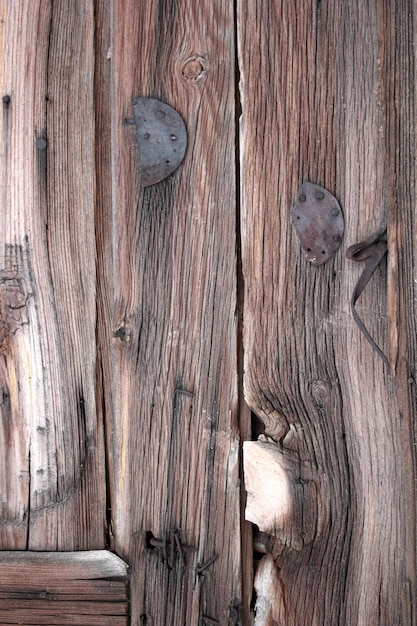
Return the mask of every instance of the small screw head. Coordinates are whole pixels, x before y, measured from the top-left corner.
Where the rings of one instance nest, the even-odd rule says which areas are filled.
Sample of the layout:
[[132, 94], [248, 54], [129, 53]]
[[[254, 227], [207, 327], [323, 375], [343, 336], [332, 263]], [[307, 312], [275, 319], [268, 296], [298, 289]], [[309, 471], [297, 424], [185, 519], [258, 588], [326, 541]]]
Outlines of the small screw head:
[[322, 200], [324, 197], [324, 193], [321, 191], [317, 191], [315, 194], [316, 199], [318, 200]]
[[36, 140], [36, 147], [38, 150], [42, 150], [46, 149], [47, 145], [47, 141], [45, 138], [41, 137]]
[[331, 209], [331, 214], [334, 218], [335, 217], [339, 215], [339, 209], [336, 207], [335, 207]]
[[306, 196], [303, 194], [302, 193], [299, 197], [299, 201], [301, 202], [305, 202], [306, 200]]
[[339, 235], [335, 235], [334, 234], [333, 239], [336, 242], [340, 242], [341, 240], [341, 236]]

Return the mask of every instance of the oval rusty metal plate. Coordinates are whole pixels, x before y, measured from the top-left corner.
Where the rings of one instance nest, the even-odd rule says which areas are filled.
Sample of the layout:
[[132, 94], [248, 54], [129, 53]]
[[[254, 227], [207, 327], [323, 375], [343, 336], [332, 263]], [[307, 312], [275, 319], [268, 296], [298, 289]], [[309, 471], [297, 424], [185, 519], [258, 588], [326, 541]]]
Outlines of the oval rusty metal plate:
[[307, 260], [317, 266], [322, 264], [334, 255], [342, 239], [344, 231], [344, 217], [339, 203], [335, 197], [326, 189], [310, 182], [304, 182], [298, 190], [297, 198], [291, 212], [293, 223], [297, 234], [305, 253]]
[[178, 112], [169, 105], [157, 99], [152, 98], [136, 97], [134, 101], [134, 110], [136, 129], [139, 148], [139, 156], [141, 176], [141, 185], [145, 187], [159, 182], [163, 180], [175, 171], [183, 160], [187, 146], [187, 133], [185, 124]]

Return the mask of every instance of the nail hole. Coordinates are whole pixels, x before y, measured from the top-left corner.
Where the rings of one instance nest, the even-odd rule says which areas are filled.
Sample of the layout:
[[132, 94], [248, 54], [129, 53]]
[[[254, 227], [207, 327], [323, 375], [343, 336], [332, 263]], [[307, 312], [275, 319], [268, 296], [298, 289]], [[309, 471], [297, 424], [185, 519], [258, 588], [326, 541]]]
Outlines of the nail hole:
[[311, 248], [308, 248], [306, 249], [308, 253], [309, 252], [311, 251]]
[[326, 253], [323, 249], [322, 251], [322, 255], [325, 255]]
[[151, 540], [155, 538], [153, 533], [151, 531], [147, 531], [145, 537], [145, 543], [147, 548], [152, 550], [156, 549], [151, 544]]

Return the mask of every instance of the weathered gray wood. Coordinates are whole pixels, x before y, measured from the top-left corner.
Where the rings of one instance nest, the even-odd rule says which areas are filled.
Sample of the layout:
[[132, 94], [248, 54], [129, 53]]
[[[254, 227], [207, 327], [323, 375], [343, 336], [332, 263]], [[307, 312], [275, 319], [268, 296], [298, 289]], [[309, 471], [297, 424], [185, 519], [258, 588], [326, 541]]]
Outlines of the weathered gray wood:
[[0, 431], [0, 544], [2, 548], [65, 549], [105, 547], [105, 486], [103, 428], [96, 414], [95, 361], [96, 284], [94, 209], [95, 204], [94, 101], [94, 2], [35, 1], [1, 2], [2, 67], [1, 72], [2, 117], [0, 249], [0, 360], [2, 393]]
[[[246, 399], [276, 443], [275, 460], [288, 475], [290, 515], [283, 515], [275, 533], [274, 560], [267, 556], [255, 584], [261, 595], [256, 623], [314, 624], [416, 624], [416, 618], [415, 398], [416, 321], [415, 170], [415, 2], [404, 0], [397, 2], [295, 2], [242, 0], [238, 1], [243, 113], [241, 151], [243, 158], [242, 258], [245, 283], [244, 339]], [[347, 226], [343, 243], [334, 259], [319, 268], [306, 264], [288, 216], [299, 184], [305, 179], [325, 186], [341, 200]], [[366, 325], [396, 366], [396, 377], [389, 377], [382, 362], [356, 328], [349, 310], [349, 300], [362, 268], [345, 259], [346, 247], [376, 232], [385, 218], [389, 223], [388, 280], [384, 263], [357, 304]], [[276, 579], [270, 607], [259, 618], [270, 576]]]
[[[238, 621], [241, 599], [240, 533], [238, 463], [236, 310], [235, 219], [235, 85], [233, 4], [226, 2], [166, 2], [161, 9], [156, 3], [131, 1], [114, 2], [112, 54], [114, 153], [115, 270], [116, 304], [114, 322], [114, 445], [115, 475], [114, 526], [116, 550], [132, 565], [132, 625], [145, 620], [155, 624], [204, 624], [203, 616], [224, 623]], [[183, 164], [175, 174], [158, 185], [140, 189], [135, 127], [123, 121], [132, 116], [132, 98], [140, 95], [160, 98], [176, 108], [186, 121], [190, 144]], [[149, 538], [170, 539], [170, 529], [179, 529], [182, 542], [196, 549], [185, 554], [185, 569], [176, 553], [172, 570], [161, 558], [162, 550], [150, 549]], [[218, 558], [199, 577], [195, 568], [215, 554]]]
[[59, 624], [121, 626], [128, 624], [129, 602], [127, 565], [117, 555], [104, 551], [46, 553], [10, 551], [0, 552], [0, 624], [20, 624], [32, 626], [36, 624]]

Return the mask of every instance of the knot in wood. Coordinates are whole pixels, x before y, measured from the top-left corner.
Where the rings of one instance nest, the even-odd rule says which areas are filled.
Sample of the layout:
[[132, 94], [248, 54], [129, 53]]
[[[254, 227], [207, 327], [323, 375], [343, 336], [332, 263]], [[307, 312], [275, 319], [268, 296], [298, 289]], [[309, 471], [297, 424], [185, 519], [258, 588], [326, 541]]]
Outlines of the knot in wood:
[[207, 74], [206, 61], [203, 56], [195, 55], [185, 61], [182, 70], [182, 74], [186, 80], [196, 81], [201, 79]]
[[323, 404], [328, 398], [330, 394], [330, 384], [325, 381], [319, 379], [312, 382], [312, 394], [314, 398], [318, 404]]

